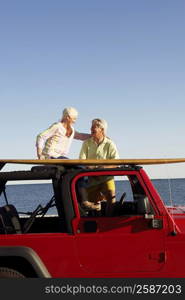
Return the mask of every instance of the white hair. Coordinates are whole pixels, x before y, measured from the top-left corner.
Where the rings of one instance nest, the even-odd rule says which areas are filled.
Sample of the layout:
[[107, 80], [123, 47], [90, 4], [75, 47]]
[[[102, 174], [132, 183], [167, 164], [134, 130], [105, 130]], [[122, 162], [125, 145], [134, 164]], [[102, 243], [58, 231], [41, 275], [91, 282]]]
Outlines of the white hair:
[[95, 118], [97, 119], [93, 119], [92, 121], [92, 124], [97, 124], [100, 128], [104, 129], [104, 133], [106, 133], [108, 125], [106, 121], [103, 119]]
[[71, 107], [67, 107], [69, 108], [65, 108], [63, 111], [63, 115], [62, 118], [64, 118], [68, 116], [77, 118], [78, 116], [78, 112], [75, 108]]

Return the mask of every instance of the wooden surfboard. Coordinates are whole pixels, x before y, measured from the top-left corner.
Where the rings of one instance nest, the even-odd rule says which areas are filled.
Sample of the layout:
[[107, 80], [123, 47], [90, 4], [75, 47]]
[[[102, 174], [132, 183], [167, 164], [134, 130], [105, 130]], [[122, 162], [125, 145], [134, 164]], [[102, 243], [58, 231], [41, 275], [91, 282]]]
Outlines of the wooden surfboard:
[[20, 164], [45, 165], [61, 165], [65, 166], [70, 165], [68, 166], [75, 165], [147, 165], [166, 164], [179, 163], [183, 163], [185, 162], [185, 158], [160, 158], [162, 159], [156, 158], [158, 159], [123, 159], [97, 160], [92, 159], [94, 160], [87, 159], [89, 160], [75, 159], [48, 159], [44, 160], [34, 159], [0, 159], [0, 164], [5, 164], [9, 163], [12, 164]]

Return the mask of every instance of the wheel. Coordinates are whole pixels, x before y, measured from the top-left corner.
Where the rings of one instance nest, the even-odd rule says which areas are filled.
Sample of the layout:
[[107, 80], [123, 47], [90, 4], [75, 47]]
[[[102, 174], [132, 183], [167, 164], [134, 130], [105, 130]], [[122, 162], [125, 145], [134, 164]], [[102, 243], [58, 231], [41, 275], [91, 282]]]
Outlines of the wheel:
[[123, 192], [123, 193], [120, 198], [120, 200], [114, 203], [114, 210], [113, 215], [115, 216], [119, 216], [123, 215], [124, 209], [124, 201], [126, 196], [126, 192]]
[[126, 192], [123, 192], [123, 193], [119, 201], [120, 206], [122, 206], [124, 202], [126, 196]]
[[25, 276], [19, 272], [13, 269], [4, 267], [0, 267], [0, 278], [25, 278]]

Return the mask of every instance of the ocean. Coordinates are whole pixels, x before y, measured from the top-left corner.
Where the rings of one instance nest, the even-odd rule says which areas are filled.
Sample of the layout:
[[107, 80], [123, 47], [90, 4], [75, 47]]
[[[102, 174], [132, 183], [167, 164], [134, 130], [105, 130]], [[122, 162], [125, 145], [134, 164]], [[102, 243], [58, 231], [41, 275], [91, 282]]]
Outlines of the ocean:
[[[53, 194], [52, 187], [51, 183], [45, 183], [41, 184], [30, 184], [8, 185], [6, 188], [6, 192], [7, 198], [9, 203], [15, 205], [19, 212], [24, 212], [31, 211], [37, 207], [39, 203], [43, 206], [52, 198]], [[178, 205], [182, 206], [185, 205], [185, 178], [178, 178], [176, 179], [153, 179], [152, 181], [158, 192], [166, 205]], [[131, 193], [128, 181], [124, 181], [124, 186], [123, 188], [123, 182], [116, 181], [116, 186], [117, 200], [119, 200], [123, 190], [127, 193], [126, 201], [131, 200]], [[5, 199], [3, 193], [0, 197], [0, 207], [6, 204]], [[49, 211], [50, 214], [56, 213], [56, 209], [52, 207]], [[120, 189], [120, 183], [122, 186]]]

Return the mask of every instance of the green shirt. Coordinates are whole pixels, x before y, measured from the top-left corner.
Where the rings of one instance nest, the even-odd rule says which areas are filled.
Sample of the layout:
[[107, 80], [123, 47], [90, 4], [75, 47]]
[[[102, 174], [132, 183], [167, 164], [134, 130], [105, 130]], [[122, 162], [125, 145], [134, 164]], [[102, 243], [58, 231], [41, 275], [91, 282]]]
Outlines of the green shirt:
[[82, 159], [118, 159], [119, 157], [119, 155], [116, 146], [113, 141], [106, 137], [104, 139], [100, 144], [98, 144], [94, 141], [92, 137], [84, 141], [80, 152], [79, 158]]

